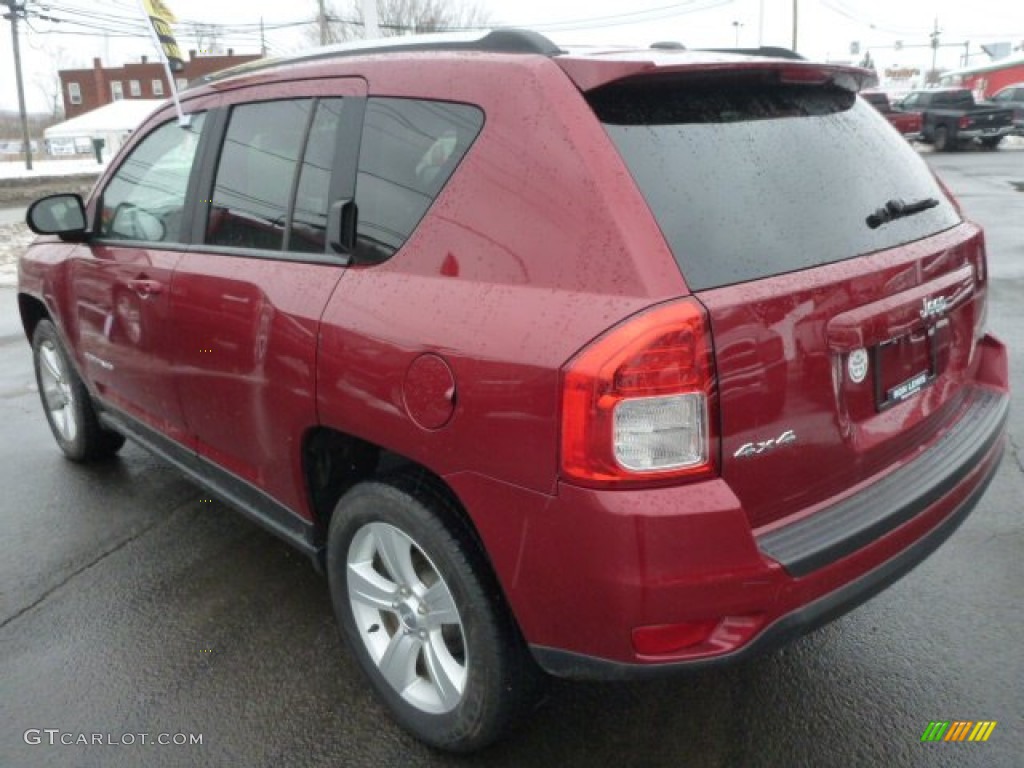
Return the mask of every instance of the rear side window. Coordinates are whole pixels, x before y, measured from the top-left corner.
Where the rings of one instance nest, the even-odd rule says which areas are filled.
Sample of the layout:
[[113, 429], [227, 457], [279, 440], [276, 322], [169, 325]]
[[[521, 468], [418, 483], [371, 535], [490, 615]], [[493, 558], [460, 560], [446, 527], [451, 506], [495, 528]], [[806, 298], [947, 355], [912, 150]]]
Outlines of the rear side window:
[[481, 129], [484, 116], [480, 109], [469, 105], [396, 98], [371, 98], [367, 105], [359, 159], [356, 194], [358, 212], [356, 260], [362, 263], [376, 263], [389, 257], [404, 244], [450, 177]]
[[256, 103], [237, 106], [232, 110], [219, 160], [205, 239], [206, 244], [257, 250], [324, 253], [329, 190], [342, 98], [328, 99], [302, 99]]
[[901, 102], [904, 108], [916, 107], [914, 108], [926, 107], [930, 101], [930, 94], [922, 93], [911, 93]]
[[969, 107], [973, 105], [973, 94], [968, 90], [944, 92], [937, 93], [933, 98], [933, 103], [938, 107]]
[[[923, 161], [874, 109], [850, 92], [832, 85], [815, 86], [729, 80], [674, 80], [605, 86], [589, 95], [589, 100], [637, 182], [692, 290], [703, 290], [806, 269], [910, 242], [956, 225], [960, 220]], [[916, 202], [927, 198], [939, 200], [938, 206], [873, 229], [866, 224], [867, 217], [893, 199]]]

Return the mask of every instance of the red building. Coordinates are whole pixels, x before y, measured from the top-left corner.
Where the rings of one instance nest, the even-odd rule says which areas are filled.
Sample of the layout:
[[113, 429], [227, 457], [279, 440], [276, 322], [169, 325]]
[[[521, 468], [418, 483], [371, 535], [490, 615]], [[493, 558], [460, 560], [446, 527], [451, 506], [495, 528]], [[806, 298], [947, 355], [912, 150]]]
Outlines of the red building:
[[976, 98], [989, 98], [1007, 85], [1024, 82], [1024, 50], [996, 61], [983, 65], [969, 67], [946, 73], [941, 77], [944, 85], [964, 85], [974, 91]]
[[[144, 55], [140, 62], [128, 63], [121, 67], [103, 67], [100, 58], [95, 58], [91, 69], [59, 70], [65, 113], [68, 119], [121, 99], [142, 99], [165, 98], [170, 96], [170, 89], [163, 63], [159, 61], [151, 62]], [[227, 55], [209, 55], [197, 56], [195, 50], [191, 50], [183, 71], [175, 74], [179, 89], [184, 88], [187, 83], [203, 75], [258, 59], [260, 55], [234, 55], [233, 50], [229, 49]]]

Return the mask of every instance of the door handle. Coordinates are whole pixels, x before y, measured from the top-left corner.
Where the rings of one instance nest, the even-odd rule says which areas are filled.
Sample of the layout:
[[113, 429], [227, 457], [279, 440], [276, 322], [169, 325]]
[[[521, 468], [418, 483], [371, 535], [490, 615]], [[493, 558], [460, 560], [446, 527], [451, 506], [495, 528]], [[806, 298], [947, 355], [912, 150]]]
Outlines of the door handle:
[[129, 281], [129, 285], [134, 292], [142, 299], [146, 299], [159, 294], [163, 292], [163, 284], [158, 281], [149, 279], [138, 279]]

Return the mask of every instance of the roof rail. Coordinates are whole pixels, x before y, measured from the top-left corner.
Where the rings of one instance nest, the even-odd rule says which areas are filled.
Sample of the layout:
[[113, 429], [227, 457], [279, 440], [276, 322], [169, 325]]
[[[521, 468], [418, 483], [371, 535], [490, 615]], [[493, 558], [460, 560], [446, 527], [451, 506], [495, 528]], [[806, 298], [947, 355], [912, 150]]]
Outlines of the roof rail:
[[700, 49], [709, 52], [777, 58], [781, 58], [795, 60], [807, 60], [803, 56], [792, 50], [787, 48], [774, 46], [764, 46], [756, 48], [720, 48]]
[[513, 28], [496, 28], [469, 32], [414, 35], [351, 42], [314, 48], [307, 52], [285, 57], [267, 59], [251, 62], [198, 78], [190, 86], [222, 80], [237, 74], [256, 72], [285, 64], [323, 60], [362, 55], [417, 51], [471, 51], [516, 54], [536, 54], [550, 57], [565, 53], [548, 38], [532, 30]]

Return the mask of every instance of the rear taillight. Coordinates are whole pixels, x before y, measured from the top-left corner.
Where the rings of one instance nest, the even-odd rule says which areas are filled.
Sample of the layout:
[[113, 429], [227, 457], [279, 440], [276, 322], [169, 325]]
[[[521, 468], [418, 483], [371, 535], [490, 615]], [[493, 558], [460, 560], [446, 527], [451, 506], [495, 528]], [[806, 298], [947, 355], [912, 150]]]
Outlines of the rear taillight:
[[683, 300], [651, 309], [614, 328], [577, 354], [563, 370], [562, 429], [562, 473], [569, 481], [587, 485], [618, 485], [707, 477], [715, 472], [713, 401], [714, 380], [711, 344], [704, 309], [694, 300]]
[[970, 127], [971, 121], [969, 115], [964, 115], [959, 118], [958, 125], [959, 129], [966, 129]]

